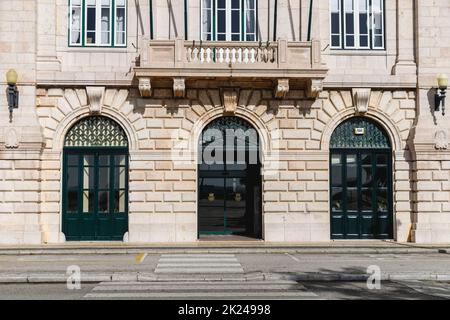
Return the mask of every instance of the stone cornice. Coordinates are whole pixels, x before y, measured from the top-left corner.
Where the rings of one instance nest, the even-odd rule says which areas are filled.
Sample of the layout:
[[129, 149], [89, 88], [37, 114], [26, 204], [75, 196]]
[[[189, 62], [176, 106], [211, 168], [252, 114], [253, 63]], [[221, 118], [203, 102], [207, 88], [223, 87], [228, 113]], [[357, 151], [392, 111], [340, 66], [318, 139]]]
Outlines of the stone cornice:
[[249, 79], [253, 78], [266, 79], [291, 78], [302, 79], [316, 78], [321, 79], [325, 78], [328, 69], [279, 69], [275, 68], [259, 69], [252, 68], [251, 65], [237, 69], [231, 68], [210, 67], [202, 69], [196, 68], [150, 68], [140, 67], [134, 69], [137, 77], [159, 77], [163, 78], [182, 77], [194, 79], [203, 78], [213, 79], [220, 78], [238, 78]]

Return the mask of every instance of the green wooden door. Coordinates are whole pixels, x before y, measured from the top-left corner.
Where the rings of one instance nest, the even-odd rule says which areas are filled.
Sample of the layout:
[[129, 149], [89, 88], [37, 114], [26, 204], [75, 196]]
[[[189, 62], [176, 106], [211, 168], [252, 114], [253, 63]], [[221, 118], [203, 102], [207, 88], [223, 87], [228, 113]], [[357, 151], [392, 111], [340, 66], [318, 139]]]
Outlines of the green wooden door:
[[82, 120], [73, 127], [66, 137], [63, 158], [62, 229], [67, 241], [122, 240], [124, 235], [128, 230], [128, 149], [124, 133], [118, 125], [110, 119], [102, 117], [90, 117]]
[[370, 120], [360, 117], [355, 117], [341, 124], [332, 135], [330, 157], [331, 239], [391, 239], [393, 235], [393, 207], [392, 184], [392, 152], [387, 135], [379, 125]]

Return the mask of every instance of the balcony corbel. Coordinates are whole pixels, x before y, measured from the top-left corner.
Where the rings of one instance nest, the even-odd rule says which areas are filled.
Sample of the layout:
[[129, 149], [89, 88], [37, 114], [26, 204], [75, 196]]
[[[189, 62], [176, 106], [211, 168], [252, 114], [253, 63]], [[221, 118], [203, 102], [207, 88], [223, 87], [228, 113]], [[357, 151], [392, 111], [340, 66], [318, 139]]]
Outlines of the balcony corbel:
[[313, 98], [314, 99], [318, 97], [319, 93], [323, 91], [323, 79], [311, 79], [308, 81], [307, 90], [307, 94], [309, 98]]
[[151, 89], [151, 81], [149, 77], [140, 77], [139, 80], [139, 84], [138, 86], [141, 97], [150, 97], [151, 95], [152, 90]]
[[274, 95], [275, 93], [275, 98], [280, 99], [284, 99], [289, 91], [289, 79], [278, 79], [277, 82], [277, 86], [276, 84]]
[[175, 98], [184, 98], [185, 96], [185, 79], [183, 78], [174, 78], [173, 81], [173, 93]]

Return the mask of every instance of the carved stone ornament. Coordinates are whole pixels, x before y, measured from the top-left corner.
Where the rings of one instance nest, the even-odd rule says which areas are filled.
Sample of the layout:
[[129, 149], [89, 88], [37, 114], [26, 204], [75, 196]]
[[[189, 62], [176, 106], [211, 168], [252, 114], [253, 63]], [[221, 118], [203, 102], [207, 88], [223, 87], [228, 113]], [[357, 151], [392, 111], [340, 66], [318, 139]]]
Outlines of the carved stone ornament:
[[151, 95], [152, 90], [151, 86], [151, 82], [150, 78], [139, 78], [139, 84], [138, 86], [141, 97], [150, 97]]
[[323, 80], [321, 79], [311, 79], [309, 82], [307, 89], [307, 94], [309, 98], [317, 98], [319, 94], [319, 93], [323, 91]]
[[275, 97], [275, 98], [280, 99], [284, 99], [289, 91], [289, 79], [278, 79], [278, 82], [275, 88], [275, 93], [274, 91]]
[[174, 78], [173, 81], [173, 89], [174, 97], [177, 98], [184, 98], [185, 96], [185, 79], [183, 78]]
[[235, 113], [237, 108], [238, 99], [238, 95], [236, 91], [231, 89], [225, 89], [224, 91], [223, 89], [223, 94], [224, 112], [227, 113]]
[[435, 147], [438, 150], [444, 150], [448, 149], [449, 142], [447, 132], [444, 130], [437, 130], [434, 137]]
[[356, 88], [352, 89], [353, 102], [355, 109], [356, 114], [365, 114], [368, 110], [370, 96], [371, 92], [371, 88]]
[[105, 87], [86, 87], [86, 91], [89, 101], [89, 103], [90, 113], [95, 114], [101, 113], [101, 111], [103, 104], [103, 99], [105, 91]]
[[12, 128], [5, 132], [5, 147], [9, 149], [13, 149], [18, 148], [19, 144], [18, 134], [17, 134], [16, 130]]

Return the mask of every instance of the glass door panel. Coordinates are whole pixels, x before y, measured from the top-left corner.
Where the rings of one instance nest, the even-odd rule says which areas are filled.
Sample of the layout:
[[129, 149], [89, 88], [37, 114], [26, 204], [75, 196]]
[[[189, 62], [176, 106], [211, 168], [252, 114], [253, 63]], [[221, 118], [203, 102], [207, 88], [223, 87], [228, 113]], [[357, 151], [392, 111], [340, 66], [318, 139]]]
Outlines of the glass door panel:
[[225, 215], [224, 222], [226, 231], [235, 234], [244, 234], [247, 228], [246, 218], [247, 208], [247, 188], [246, 190], [247, 183], [246, 178], [226, 178], [226, 189], [225, 193], [226, 197], [225, 206]]
[[[126, 155], [111, 155], [107, 149], [96, 151], [84, 149], [78, 151], [74, 149], [65, 154], [63, 191], [64, 195], [63, 212], [63, 229], [68, 240], [122, 240], [123, 234], [128, 230], [127, 201], [127, 193], [128, 167]], [[118, 162], [116, 167], [114, 162], [116, 158]]]
[[199, 178], [199, 229], [200, 233], [208, 234], [209, 233], [223, 233], [225, 229], [225, 221], [224, 217], [225, 207], [224, 198], [225, 182], [224, 178]]
[[356, 152], [352, 150], [333, 151], [330, 160], [330, 192], [331, 220], [332, 238], [356, 239], [361, 238], [388, 238], [392, 237], [391, 227], [392, 223], [392, 214], [391, 167], [389, 163], [389, 151], [369, 150], [360, 149]]

